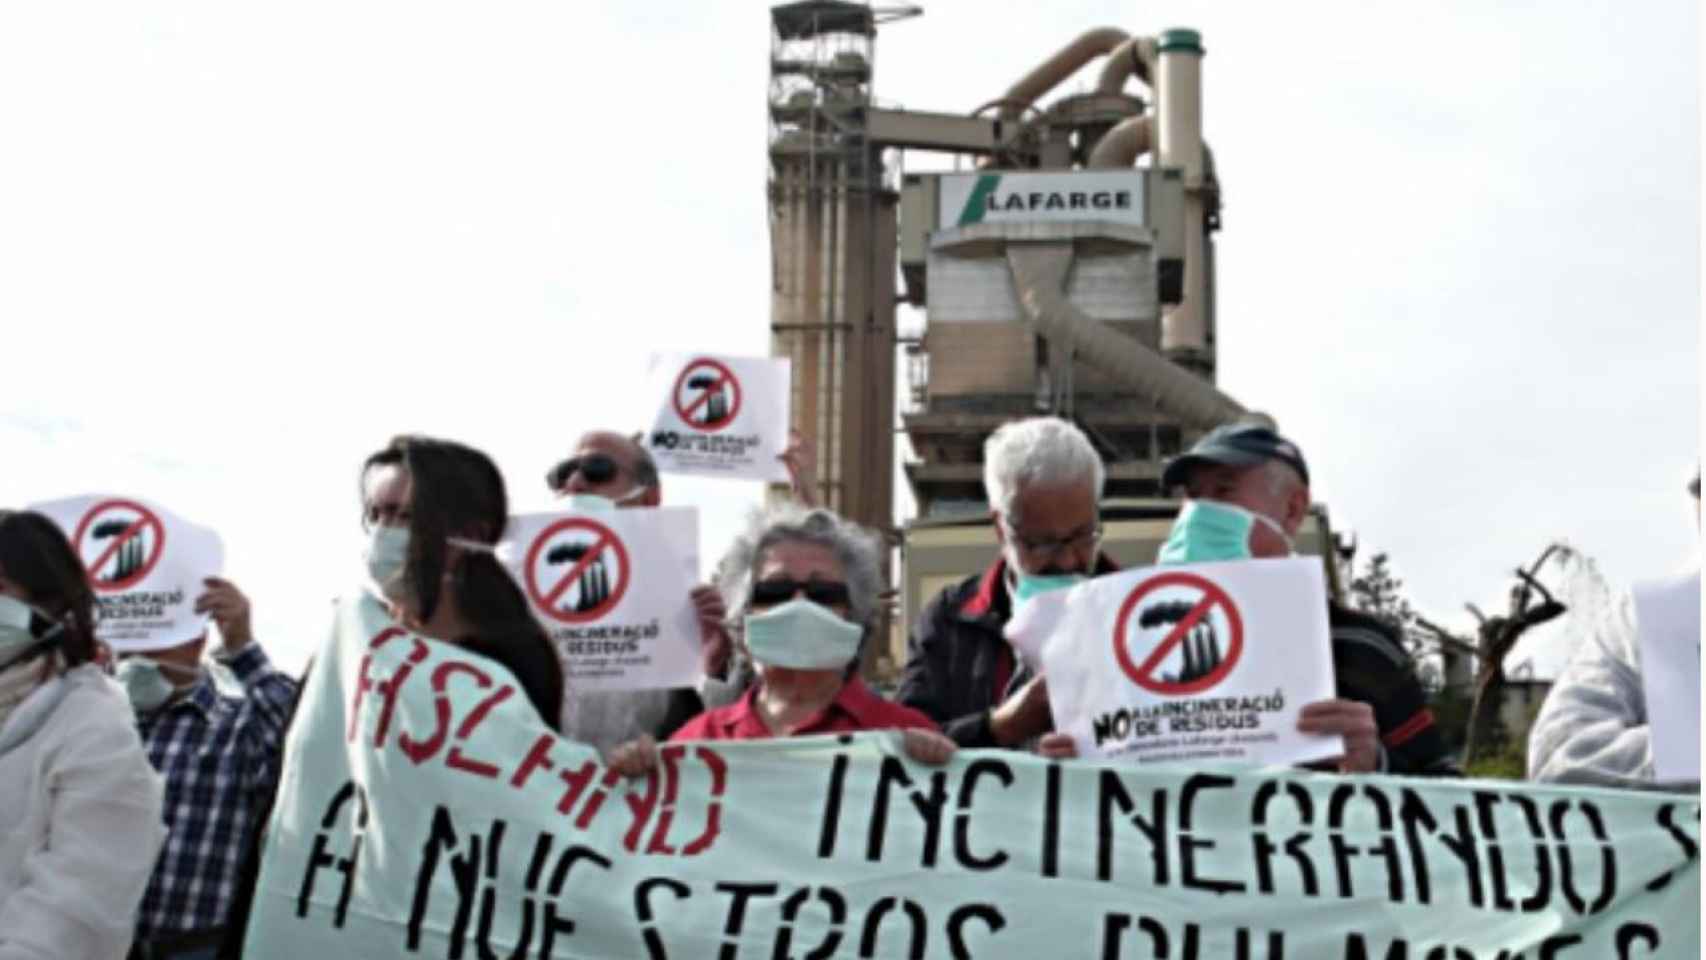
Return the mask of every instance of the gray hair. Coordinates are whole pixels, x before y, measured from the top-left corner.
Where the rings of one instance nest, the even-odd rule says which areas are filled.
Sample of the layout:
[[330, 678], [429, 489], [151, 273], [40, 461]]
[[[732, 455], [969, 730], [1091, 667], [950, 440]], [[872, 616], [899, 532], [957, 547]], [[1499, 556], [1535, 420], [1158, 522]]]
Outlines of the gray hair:
[[1105, 468], [1101, 458], [1082, 431], [1067, 421], [1052, 417], [1036, 417], [1005, 423], [987, 439], [984, 449], [984, 485], [991, 506], [1013, 524], [1018, 524], [1017, 505], [1021, 487], [1062, 487], [1076, 482], [1089, 483], [1096, 498], [1100, 499], [1104, 483]]
[[745, 527], [719, 562], [714, 577], [732, 621], [737, 625], [747, 612], [752, 584], [767, 550], [784, 542], [801, 542], [827, 547], [841, 564], [849, 591], [850, 618], [868, 631], [875, 623], [883, 582], [881, 570], [881, 545], [876, 535], [826, 509], [808, 509], [790, 500], [753, 511]]

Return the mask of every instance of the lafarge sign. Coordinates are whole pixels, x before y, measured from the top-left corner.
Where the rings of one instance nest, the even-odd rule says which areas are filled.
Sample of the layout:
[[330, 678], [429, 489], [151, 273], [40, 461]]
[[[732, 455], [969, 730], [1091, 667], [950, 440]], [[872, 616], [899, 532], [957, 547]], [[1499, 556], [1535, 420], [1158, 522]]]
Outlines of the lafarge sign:
[[1102, 220], [1138, 225], [1146, 223], [1143, 173], [1135, 170], [1086, 172], [947, 174], [940, 178], [938, 229], [943, 229], [980, 223]]

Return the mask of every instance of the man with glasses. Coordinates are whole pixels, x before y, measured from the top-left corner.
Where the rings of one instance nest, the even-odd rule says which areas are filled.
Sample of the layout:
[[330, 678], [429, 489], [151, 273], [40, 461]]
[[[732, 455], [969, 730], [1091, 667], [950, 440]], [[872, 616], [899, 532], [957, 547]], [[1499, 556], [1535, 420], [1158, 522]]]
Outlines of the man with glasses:
[[1038, 417], [1005, 424], [989, 437], [984, 448], [985, 485], [1000, 551], [990, 568], [942, 591], [921, 613], [908, 641], [908, 657], [896, 700], [935, 719], [950, 738], [963, 747], [1016, 747], [1052, 728], [1045, 685], [1018, 660], [1002, 632], [1018, 604], [1036, 594], [1115, 569], [1100, 553], [1099, 503], [1105, 474], [1102, 460], [1081, 430], [1058, 418]]

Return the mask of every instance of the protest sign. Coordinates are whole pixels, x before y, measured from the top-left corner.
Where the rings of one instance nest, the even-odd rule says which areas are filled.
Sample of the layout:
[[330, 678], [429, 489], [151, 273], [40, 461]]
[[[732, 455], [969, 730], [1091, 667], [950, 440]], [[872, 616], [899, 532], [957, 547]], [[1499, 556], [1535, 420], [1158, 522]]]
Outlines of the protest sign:
[[511, 518], [503, 555], [552, 641], [564, 658], [571, 690], [654, 689], [692, 685], [699, 673], [700, 638], [697, 618], [688, 596], [698, 575], [697, 512], [692, 508], [643, 508], [583, 514], [559, 513], [521, 515]]
[[35, 504], [28, 508], [48, 516], [60, 527], [85, 566], [96, 597], [96, 637], [117, 652], [148, 651], [171, 647], [197, 638], [206, 631], [208, 618], [193, 611], [194, 601], [204, 590], [203, 578], [222, 573], [225, 549], [216, 532], [189, 522], [163, 508], [138, 499], [108, 495], [88, 495]]
[[1660, 783], [1698, 782], [1700, 778], [1701, 724], [1700, 575], [1698, 570], [1685, 576], [1634, 587], [1633, 592], [1638, 643], [1655, 777]]
[[649, 396], [658, 398], [659, 411], [646, 443], [661, 471], [732, 478], [785, 482], [790, 479], [785, 465], [777, 459], [785, 451], [789, 433], [790, 360], [783, 358], [732, 357], [697, 354], [652, 354], [648, 376]]
[[248, 927], [244, 957], [770, 958], [775, 957], [1397, 958], [1698, 957], [1699, 797], [1499, 782], [1323, 775], [1287, 768], [1216, 772], [1043, 759], [1023, 753], [963, 750], [943, 768], [904, 760], [892, 734], [666, 745], [653, 775], [628, 781], [599, 765], [596, 753], [541, 726], [503, 667], [455, 647], [403, 633], [367, 598], [339, 605], [336, 630], [318, 655], [292, 728]]
[[1037, 598], [1020, 611], [1018, 647], [1039, 648], [1056, 729], [1072, 735], [1081, 756], [1119, 757], [1136, 764], [1204, 760], [1249, 763], [1301, 763], [1341, 755], [1342, 738], [1299, 733], [1295, 725], [1302, 706], [1333, 697], [1335, 688], [1322, 568], [1313, 557], [1145, 568], [1104, 576]]

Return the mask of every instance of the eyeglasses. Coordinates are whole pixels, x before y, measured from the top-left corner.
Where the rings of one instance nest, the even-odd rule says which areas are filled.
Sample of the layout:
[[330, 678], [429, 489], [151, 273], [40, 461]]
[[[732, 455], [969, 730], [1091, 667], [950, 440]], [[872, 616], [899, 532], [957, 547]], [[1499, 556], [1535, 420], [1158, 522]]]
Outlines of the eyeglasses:
[[777, 605], [789, 601], [802, 591], [807, 599], [822, 606], [846, 605], [850, 600], [850, 591], [846, 583], [817, 580], [799, 581], [783, 578], [773, 578], [756, 582], [752, 588], [749, 603], [751, 607], [764, 607]]
[[1036, 538], [1025, 535], [1002, 520], [1010, 538], [1023, 551], [1031, 555], [1053, 557], [1067, 551], [1080, 552], [1093, 550], [1102, 537], [1103, 531], [1099, 522], [1063, 538]]
[[615, 460], [606, 454], [595, 453], [568, 458], [559, 463], [548, 472], [546, 478], [549, 489], [559, 491], [565, 487], [572, 476], [579, 472], [589, 484], [600, 485], [608, 482], [617, 476], [621, 468]]

